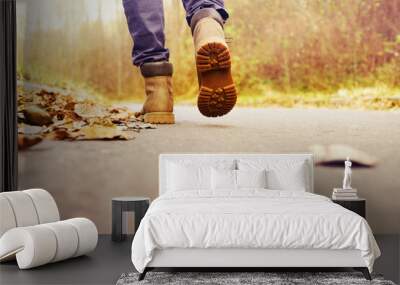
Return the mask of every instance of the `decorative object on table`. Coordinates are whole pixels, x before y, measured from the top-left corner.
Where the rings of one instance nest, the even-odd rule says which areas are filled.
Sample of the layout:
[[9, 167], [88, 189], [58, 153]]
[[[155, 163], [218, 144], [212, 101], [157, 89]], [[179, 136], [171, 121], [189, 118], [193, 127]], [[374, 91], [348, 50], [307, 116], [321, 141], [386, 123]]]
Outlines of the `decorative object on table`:
[[333, 202], [340, 205], [345, 208], [363, 217], [364, 218], [366, 218], [366, 199], [361, 198], [358, 198], [354, 199], [332, 199]]
[[112, 241], [123, 241], [126, 237], [126, 233], [124, 233], [124, 227], [127, 222], [125, 212], [134, 212], [135, 216], [135, 229], [136, 231], [150, 204], [150, 199], [146, 197], [116, 197], [112, 199]]
[[343, 189], [346, 190], [352, 189], [351, 184], [351, 178], [352, 172], [351, 168], [352, 164], [349, 157], [348, 156], [345, 162], [344, 161], [345, 167], [344, 174], [343, 185]]
[[396, 285], [392, 281], [384, 279], [382, 275], [372, 274], [373, 282], [364, 279], [360, 272], [149, 272], [146, 280], [138, 281], [138, 277], [139, 273], [133, 273], [122, 274], [115, 285], [129, 285], [156, 284], [160, 285], [191, 284], [195, 282], [197, 284], [211, 284], [215, 285], [236, 284], [241, 284], [245, 285], [258, 284], [272, 285], [281, 284], [293, 285], [302, 284], [319, 284], [334, 285], [339, 284], [366, 285], [370, 284], [383, 285]]
[[357, 190], [358, 189], [353, 189], [351, 185], [352, 176], [352, 172], [351, 168], [352, 164], [349, 157], [348, 156], [345, 162], [344, 161], [345, 166], [343, 182], [343, 188], [335, 188], [333, 189], [332, 198], [334, 200], [351, 200], [358, 199]]
[[355, 200], [359, 198], [357, 189], [354, 188], [352, 189], [335, 188], [333, 189], [332, 198], [334, 200]]
[[92, 251], [96, 248], [98, 237], [97, 229], [94, 223], [88, 219], [84, 218], [76, 218], [60, 221], [58, 208], [52, 196], [46, 190], [40, 189], [29, 189], [31, 190], [6, 192], [0, 193], [0, 210], [1, 214], [0, 233], [0, 261], [5, 261], [16, 259], [20, 269], [27, 269], [50, 263], [59, 261], [86, 254]]

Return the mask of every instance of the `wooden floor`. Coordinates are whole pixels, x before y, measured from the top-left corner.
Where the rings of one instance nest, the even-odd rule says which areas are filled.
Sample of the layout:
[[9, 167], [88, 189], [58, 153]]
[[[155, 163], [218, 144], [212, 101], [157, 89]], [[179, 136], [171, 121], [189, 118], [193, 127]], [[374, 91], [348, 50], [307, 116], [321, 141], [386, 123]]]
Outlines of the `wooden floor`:
[[[15, 262], [9, 262], [0, 265], [0, 285], [29, 284], [115, 284], [119, 277], [122, 273], [134, 271], [130, 258], [130, 253], [131, 239], [118, 243], [112, 242], [110, 236], [106, 235], [99, 236], [99, 242], [95, 251], [89, 255], [44, 266], [28, 270], [19, 270]], [[375, 263], [375, 272], [383, 274], [385, 278], [393, 281], [399, 284], [400, 274], [400, 235], [377, 235], [376, 238], [382, 252], [382, 256]]]

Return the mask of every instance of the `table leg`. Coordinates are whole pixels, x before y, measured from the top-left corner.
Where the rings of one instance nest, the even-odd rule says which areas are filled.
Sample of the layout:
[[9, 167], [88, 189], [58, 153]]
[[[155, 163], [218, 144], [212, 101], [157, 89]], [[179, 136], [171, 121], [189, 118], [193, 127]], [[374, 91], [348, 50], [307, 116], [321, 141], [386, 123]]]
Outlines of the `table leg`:
[[143, 218], [149, 206], [149, 203], [147, 202], [143, 202], [145, 203], [141, 203], [135, 207], [135, 234], [137, 230], [141, 221]]
[[112, 204], [112, 241], [120, 241], [124, 240], [124, 236], [122, 232], [122, 226], [123, 216], [122, 218], [123, 213], [122, 209], [122, 205], [121, 203], [117, 203], [113, 201]]

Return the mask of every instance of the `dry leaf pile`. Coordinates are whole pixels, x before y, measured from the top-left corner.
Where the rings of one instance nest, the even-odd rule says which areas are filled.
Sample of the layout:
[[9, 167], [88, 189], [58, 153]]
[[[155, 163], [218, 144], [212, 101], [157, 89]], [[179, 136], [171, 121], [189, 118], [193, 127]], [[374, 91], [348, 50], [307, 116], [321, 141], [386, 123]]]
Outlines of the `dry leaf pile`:
[[64, 92], [57, 92], [44, 89], [29, 91], [24, 90], [20, 85], [18, 91], [18, 133], [24, 136], [40, 136], [47, 139], [60, 140], [132, 140], [141, 129], [154, 129], [154, 125], [148, 124], [135, 117], [133, 112], [124, 107], [114, 107], [101, 104], [89, 99], [77, 99], [71, 94], [67, 94]]

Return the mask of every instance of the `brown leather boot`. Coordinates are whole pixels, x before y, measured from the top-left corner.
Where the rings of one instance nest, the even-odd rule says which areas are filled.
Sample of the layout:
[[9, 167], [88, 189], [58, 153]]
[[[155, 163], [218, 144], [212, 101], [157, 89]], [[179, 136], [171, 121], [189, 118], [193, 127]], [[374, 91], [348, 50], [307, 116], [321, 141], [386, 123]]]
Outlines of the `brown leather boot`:
[[141, 111], [134, 114], [138, 117], [143, 115], [144, 122], [158, 124], [175, 124], [175, 118], [173, 112], [172, 74], [172, 64], [165, 62], [155, 62], [153, 63], [146, 63], [141, 66], [141, 72], [144, 77], [146, 98], [145, 102]]
[[222, 20], [218, 21], [219, 15], [214, 15], [212, 14], [198, 17], [194, 16], [191, 23], [196, 53], [196, 62], [199, 81], [199, 86], [198, 107], [200, 111], [204, 116], [211, 117], [223, 116], [229, 112], [236, 105], [237, 94], [231, 74], [231, 63], [229, 50], [225, 40], [224, 32], [222, 26]]

